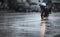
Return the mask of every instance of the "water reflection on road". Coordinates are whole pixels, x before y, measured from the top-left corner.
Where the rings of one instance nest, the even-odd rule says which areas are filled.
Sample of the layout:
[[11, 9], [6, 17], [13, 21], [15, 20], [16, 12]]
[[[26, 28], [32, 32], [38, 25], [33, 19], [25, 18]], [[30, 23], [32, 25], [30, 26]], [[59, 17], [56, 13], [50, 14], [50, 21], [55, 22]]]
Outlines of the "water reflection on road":
[[0, 37], [40, 37], [40, 13], [5, 13], [1, 15], [0, 18], [1, 18], [0, 21]]
[[4, 13], [0, 14], [0, 37], [54, 37], [56, 34], [57, 36], [60, 35], [60, 13], [54, 13], [49, 16], [48, 19], [41, 21], [40, 17], [40, 13]]
[[48, 25], [49, 21], [48, 22], [48, 18], [41, 20], [41, 37], [45, 37], [46, 29], [47, 31], [47, 26], [45, 25]]
[[44, 19], [42, 22], [41, 20], [41, 37], [44, 37], [45, 35], [46, 25], [45, 27], [46, 24]]

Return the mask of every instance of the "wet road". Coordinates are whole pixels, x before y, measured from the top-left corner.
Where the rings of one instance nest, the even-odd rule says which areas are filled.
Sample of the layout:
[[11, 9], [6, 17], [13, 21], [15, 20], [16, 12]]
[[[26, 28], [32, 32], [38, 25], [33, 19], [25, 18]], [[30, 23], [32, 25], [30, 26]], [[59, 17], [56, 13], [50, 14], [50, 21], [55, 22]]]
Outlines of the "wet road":
[[50, 14], [49, 18], [46, 20], [41, 21], [40, 14], [41, 13], [37, 13], [33, 12], [35, 13], [3, 13], [1, 14], [0, 12], [0, 37], [57, 37], [54, 35], [60, 35], [60, 13], [54, 13]]

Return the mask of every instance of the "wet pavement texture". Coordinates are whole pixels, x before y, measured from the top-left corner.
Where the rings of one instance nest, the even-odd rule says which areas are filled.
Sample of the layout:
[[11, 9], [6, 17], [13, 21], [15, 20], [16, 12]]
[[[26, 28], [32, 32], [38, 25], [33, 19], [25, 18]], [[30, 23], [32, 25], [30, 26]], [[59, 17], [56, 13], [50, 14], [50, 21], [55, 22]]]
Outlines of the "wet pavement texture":
[[60, 33], [60, 13], [54, 13], [50, 14], [50, 15], [47, 20], [46, 18], [45, 20], [41, 21], [41, 17], [39, 16], [42, 14], [34, 12], [32, 13], [19, 13], [15, 12], [17, 13], [0, 13], [0, 37], [59, 37]]

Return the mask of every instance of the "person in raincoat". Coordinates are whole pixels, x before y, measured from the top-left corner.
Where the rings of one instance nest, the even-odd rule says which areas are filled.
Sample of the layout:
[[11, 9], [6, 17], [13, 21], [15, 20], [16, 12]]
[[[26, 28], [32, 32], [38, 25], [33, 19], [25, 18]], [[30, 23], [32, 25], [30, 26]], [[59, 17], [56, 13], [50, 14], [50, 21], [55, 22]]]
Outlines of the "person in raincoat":
[[[42, 0], [44, 1], [40, 4], [41, 12], [41, 17], [44, 16], [44, 17], [48, 17], [49, 15], [50, 12], [51, 14], [52, 5], [52, 1], [50, 0]], [[45, 7], [46, 7], [46, 8], [45, 9]]]

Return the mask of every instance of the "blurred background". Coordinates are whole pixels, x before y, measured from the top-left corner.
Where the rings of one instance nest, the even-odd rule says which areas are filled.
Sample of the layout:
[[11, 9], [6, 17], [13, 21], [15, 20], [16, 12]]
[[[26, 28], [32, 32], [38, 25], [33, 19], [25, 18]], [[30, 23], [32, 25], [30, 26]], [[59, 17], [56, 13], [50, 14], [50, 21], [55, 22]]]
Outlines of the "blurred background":
[[[53, 3], [52, 8], [52, 12], [49, 16], [48, 19], [41, 21], [41, 17], [40, 14], [41, 16], [40, 10], [41, 12], [39, 4], [44, 0], [0, 0], [0, 37], [60, 37], [60, 11], [59, 13], [60, 9], [60, 0], [52, 0], [52, 5]], [[5, 11], [6, 11], [6, 12], [5, 13]], [[11, 13], [11, 11], [12, 11], [12, 12]], [[13, 13], [13, 11], [14, 11], [14, 12]]]
[[[12, 10], [22, 12], [22, 11], [25, 12], [39, 12], [40, 11], [40, 7], [39, 4], [43, 1], [41, 0], [0, 0], [0, 11], [5, 10]], [[60, 0], [52, 0], [53, 5], [52, 10], [53, 11], [60, 11]]]

